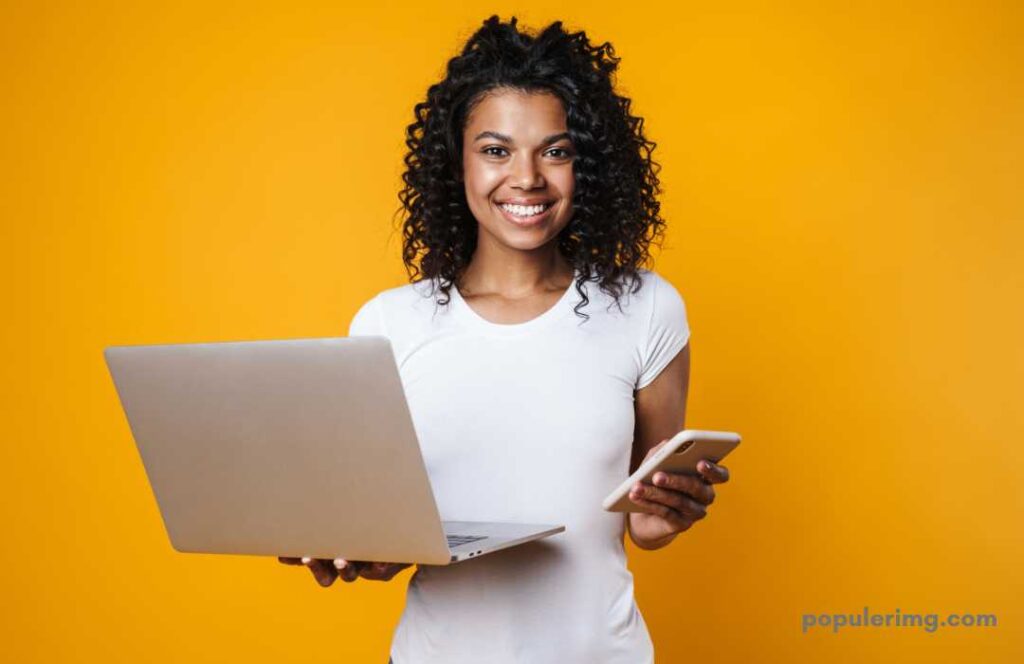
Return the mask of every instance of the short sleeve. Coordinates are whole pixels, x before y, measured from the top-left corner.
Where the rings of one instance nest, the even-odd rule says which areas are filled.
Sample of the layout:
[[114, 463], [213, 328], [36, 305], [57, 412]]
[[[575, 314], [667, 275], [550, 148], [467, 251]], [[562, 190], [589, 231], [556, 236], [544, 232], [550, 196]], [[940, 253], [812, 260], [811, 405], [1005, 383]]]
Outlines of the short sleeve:
[[652, 288], [650, 317], [642, 345], [641, 368], [636, 387], [637, 391], [651, 383], [671, 361], [687, 344], [690, 334], [685, 303], [678, 291], [671, 283], [653, 272], [649, 272], [650, 279], [647, 285]]
[[364, 303], [354, 316], [349, 325], [348, 336], [366, 336], [373, 335], [386, 336], [380, 306], [379, 295]]

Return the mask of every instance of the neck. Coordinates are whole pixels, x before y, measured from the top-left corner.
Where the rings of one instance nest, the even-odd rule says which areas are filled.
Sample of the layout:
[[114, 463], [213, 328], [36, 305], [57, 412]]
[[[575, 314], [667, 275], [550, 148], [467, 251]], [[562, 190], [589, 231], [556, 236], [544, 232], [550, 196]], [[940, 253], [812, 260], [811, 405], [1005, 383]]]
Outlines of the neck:
[[557, 290], [565, 290], [573, 277], [573, 267], [557, 249], [557, 239], [533, 250], [520, 250], [497, 243], [484, 241], [481, 233], [481, 239], [478, 243], [470, 263], [463, 271], [457, 280], [460, 292], [471, 295], [498, 294], [509, 299], [514, 299]]

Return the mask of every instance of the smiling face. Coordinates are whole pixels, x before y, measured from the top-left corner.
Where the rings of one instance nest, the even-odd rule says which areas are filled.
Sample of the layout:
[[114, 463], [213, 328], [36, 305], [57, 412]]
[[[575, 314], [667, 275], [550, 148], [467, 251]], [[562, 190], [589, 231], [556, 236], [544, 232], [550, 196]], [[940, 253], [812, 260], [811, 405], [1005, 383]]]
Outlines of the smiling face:
[[467, 120], [463, 135], [463, 176], [468, 206], [479, 224], [479, 242], [497, 243], [507, 248], [528, 251], [542, 247], [555, 238], [571, 219], [574, 187], [573, 161], [576, 154], [568, 135], [564, 108], [559, 98], [552, 94], [543, 92], [533, 93], [505, 89], [492, 91], [473, 110]]

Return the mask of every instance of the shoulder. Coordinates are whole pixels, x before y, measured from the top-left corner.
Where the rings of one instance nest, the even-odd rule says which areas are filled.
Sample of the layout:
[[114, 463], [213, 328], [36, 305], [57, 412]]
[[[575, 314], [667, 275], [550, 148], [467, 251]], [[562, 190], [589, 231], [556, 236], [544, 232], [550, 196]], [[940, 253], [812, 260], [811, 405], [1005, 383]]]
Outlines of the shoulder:
[[622, 275], [613, 283], [617, 295], [603, 285], [599, 286], [596, 280], [584, 282], [583, 289], [592, 308], [583, 309], [589, 313], [594, 314], [614, 327], [626, 326], [632, 330], [634, 334], [643, 334], [659, 309], [682, 307], [682, 297], [674, 285], [666, 278], [655, 271], [639, 267], [632, 275]]
[[656, 293], [660, 294], [674, 292], [678, 295], [678, 291], [671, 281], [657, 272], [652, 270], [642, 268], [638, 270], [638, 274], [643, 284], [642, 289], [647, 289], [649, 293]]
[[659, 308], [676, 308], [685, 306], [680, 292], [674, 284], [666, 278], [656, 272], [648, 270], [642, 270], [641, 274], [644, 280], [644, 287], [649, 289], [649, 297], [654, 307]]
[[653, 326], [663, 324], [686, 325], [686, 307], [685, 302], [678, 288], [669, 280], [656, 272], [648, 270], [642, 270], [642, 275], [644, 282], [643, 288], [648, 290], [646, 298], [648, 303], [647, 308]]
[[645, 271], [646, 305], [643, 309], [645, 319], [641, 333], [640, 352], [638, 360], [638, 374], [634, 389], [640, 390], [650, 384], [669, 363], [688, 343], [690, 336], [690, 328], [684, 301], [677, 288], [667, 279], [653, 272]]
[[431, 283], [427, 280], [413, 282], [385, 289], [379, 292], [373, 299], [378, 300], [380, 306], [385, 307], [400, 306], [410, 304], [430, 298], [431, 288]]
[[654, 271], [644, 269], [638, 271], [643, 284], [636, 295], [638, 296], [636, 321], [640, 328], [639, 333], [646, 339], [656, 338], [668, 332], [688, 338], [689, 328], [686, 304], [678, 288], [667, 278]]
[[389, 330], [409, 329], [414, 322], [425, 314], [429, 317], [434, 311], [434, 302], [431, 281], [418, 281], [382, 290], [361, 305], [352, 319], [349, 330], [349, 336], [364, 335], [380, 335], [389, 336]]
[[680, 292], [672, 282], [657, 272], [640, 267], [637, 271], [637, 280], [624, 279], [621, 283], [621, 298], [623, 310], [628, 308], [634, 315], [648, 319], [659, 309], [680, 307], [684, 306]]

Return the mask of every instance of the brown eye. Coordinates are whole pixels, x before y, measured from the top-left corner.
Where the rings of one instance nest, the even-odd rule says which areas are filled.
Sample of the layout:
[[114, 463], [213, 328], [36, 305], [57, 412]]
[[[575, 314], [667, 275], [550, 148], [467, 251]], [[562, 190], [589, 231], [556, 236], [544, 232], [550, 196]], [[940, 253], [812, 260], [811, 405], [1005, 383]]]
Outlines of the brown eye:
[[504, 151], [504, 148], [496, 146], [490, 146], [483, 149], [481, 153], [487, 154], [493, 156], [504, 156], [502, 155], [497, 155], [488, 151], [493, 150], [499, 150]]

